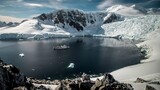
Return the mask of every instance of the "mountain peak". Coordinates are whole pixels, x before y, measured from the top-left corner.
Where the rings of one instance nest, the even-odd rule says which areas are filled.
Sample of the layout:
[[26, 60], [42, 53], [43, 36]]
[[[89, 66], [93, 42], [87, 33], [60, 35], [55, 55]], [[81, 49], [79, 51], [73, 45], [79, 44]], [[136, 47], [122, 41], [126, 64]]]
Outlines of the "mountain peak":
[[85, 27], [90, 25], [93, 24], [95, 25], [103, 22], [103, 19], [105, 15], [106, 17], [107, 13], [103, 13], [99, 12], [93, 13], [85, 12], [81, 10], [77, 10], [73, 9], [74, 10], [70, 9], [72, 10], [68, 9], [64, 9], [62, 10], [58, 10], [51, 13], [46, 14], [44, 13], [39, 16], [34, 18], [34, 19], [38, 19], [39, 21], [39, 22], [43, 23], [47, 24], [45, 23], [51, 23], [49, 24], [55, 25], [59, 27], [64, 28], [72, 27], [78, 30], [78, 31], [82, 31], [84, 28]]

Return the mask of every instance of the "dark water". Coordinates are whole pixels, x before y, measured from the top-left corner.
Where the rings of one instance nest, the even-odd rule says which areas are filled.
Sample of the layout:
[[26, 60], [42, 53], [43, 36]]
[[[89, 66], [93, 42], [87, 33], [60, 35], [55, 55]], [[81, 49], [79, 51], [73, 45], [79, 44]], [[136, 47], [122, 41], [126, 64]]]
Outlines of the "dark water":
[[[139, 63], [141, 57], [139, 52], [135, 45], [134, 46], [131, 42], [127, 41], [118, 40], [110, 38], [92, 38], [82, 37], [80, 38], [76, 37], [78, 38], [58, 38], [50, 40], [32, 41], [0, 41], [0, 57], [7, 63], [12, 64], [18, 67], [25, 74], [30, 77], [34, 77], [42, 79], [43, 78], [51, 77], [51, 79], [60, 79], [68, 77], [74, 77], [74, 75], [79, 75], [83, 72], [85, 72], [91, 74], [95, 74], [107, 72], [110, 72], [117, 69], [130, 65]], [[59, 45], [63, 45], [61, 44], [65, 44], [70, 46], [70, 49], [64, 50], [53, 50], [53, 47]], [[71, 69], [66, 68], [69, 64], [70, 63], [75, 63], [75, 68]], [[26, 55], [23, 58], [19, 56], [20, 53], [24, 53]]]

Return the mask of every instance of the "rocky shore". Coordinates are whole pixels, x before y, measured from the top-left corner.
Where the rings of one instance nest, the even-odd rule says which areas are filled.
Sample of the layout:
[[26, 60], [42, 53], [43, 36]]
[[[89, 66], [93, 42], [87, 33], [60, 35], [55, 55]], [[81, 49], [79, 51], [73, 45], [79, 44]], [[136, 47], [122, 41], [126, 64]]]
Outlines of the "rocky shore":
[[[102, 79], [97, 79], [96, 81], [92, 81], [90, 78], [90, 75], [88, 75], [84, 73], [83, 74], [81, 78], [72, 79], [58, 80], [52, 80], [54, 81], [48, 80], [40, 80], [33, 78], [29, 78], [25, 76], [25, 75], [21, 73], [19, 69], [12, 65], [9, 65], [5, 63], [0, 59], [0, 90], [134, 90], [134, 89], [131, 84], [123, 83], [121, 83], [114, 79], [114, 78], [111, 74], [107, 73], [105, 73]], [[44, 85], [54, 85], [57, 87], [53, 88], [55, 89], [46, 87]], [[155, 90], [154, 88], [150, 86], [146, 86], [146, 90]], [[138, 78], [136, 82], [148, 82], [144, 80]], [[36, 84], [39, 84], [39, 86], [34, 85]]]

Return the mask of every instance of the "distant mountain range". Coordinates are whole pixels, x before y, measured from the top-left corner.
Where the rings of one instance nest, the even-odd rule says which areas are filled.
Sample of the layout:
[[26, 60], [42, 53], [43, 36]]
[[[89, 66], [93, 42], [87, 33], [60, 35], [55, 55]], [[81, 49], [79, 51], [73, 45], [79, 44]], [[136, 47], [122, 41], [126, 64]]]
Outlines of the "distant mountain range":
[[0, 16], [0, 27], [8, 26], [12, 26], [12, 27], [16, 26], [23, 20], [25, 19], [16, 18], [14, 17], [4, 16]]

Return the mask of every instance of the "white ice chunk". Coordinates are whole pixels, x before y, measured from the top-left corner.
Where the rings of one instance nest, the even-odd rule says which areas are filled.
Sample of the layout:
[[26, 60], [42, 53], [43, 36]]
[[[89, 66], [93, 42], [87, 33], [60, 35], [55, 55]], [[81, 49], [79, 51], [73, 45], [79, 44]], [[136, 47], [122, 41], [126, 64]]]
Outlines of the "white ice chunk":
[[67, 68], [74, 68], [75, 64], [74, 63], [70, 63]]
[[47, 77], [48, 80], [52, 79], [50, 78], [52, 77]]
[[20, 57], [24, 57], [24, 53], [20, 53], [19, 55]]

